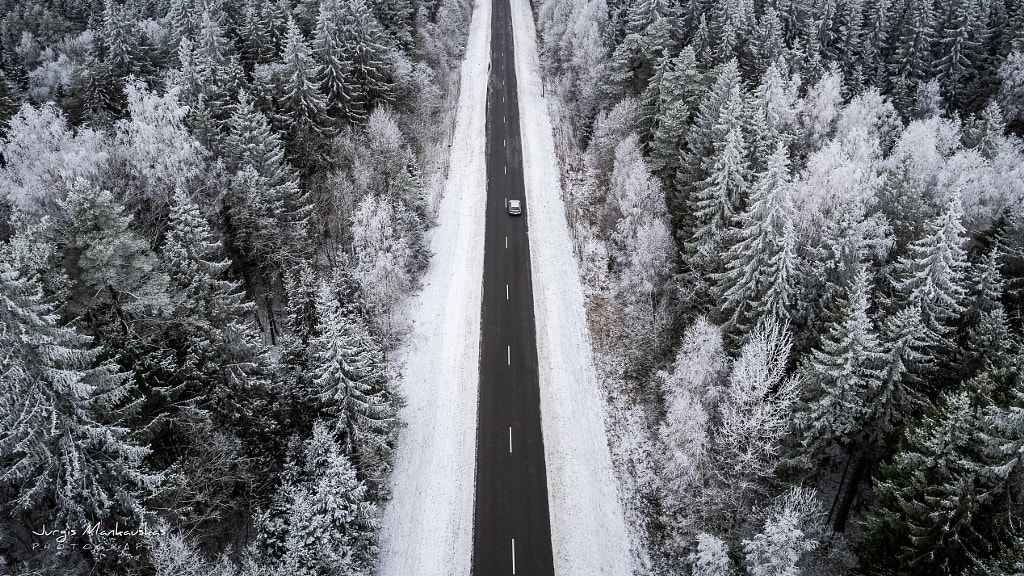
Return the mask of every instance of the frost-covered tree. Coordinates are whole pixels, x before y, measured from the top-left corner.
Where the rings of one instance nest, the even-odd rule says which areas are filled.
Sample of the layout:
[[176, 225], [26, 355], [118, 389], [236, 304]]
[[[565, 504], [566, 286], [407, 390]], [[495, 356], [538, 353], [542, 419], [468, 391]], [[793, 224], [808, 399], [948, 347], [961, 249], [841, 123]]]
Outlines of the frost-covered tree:
[[607, 200], [608, 212], [607, 219], [613, 222], [614, 229], [611, 236], [615, 268], [616, 290], [615, 305], [619, 311], [617, 329], [621, 337], [622, 348], [630, 368], [642, 371], [650, 367], [651, 352], [660, 350], [663, 343], [662, 336], [668, 324], [666, 283], [675, 252], [675, 247], [667, 222], [667, 211], [659, 183], [650, 173], [641, 156], [636, 135], [630, 135], [616, 147], [614, 165]]
[[729, 548], [727, 543], [713, 535], [701, 532], [697, 537], [696, 551], [692, 553], [687, 559], [691, 566], [692, 576], [731, 576], [736, 573], [735, 567], [729, 554]]
[[687, 512], [673, 510], [687, 500], [692, 485], [700, 481], [708, 458], [711, 418], [723, 392], [728, 365], [723, 349], [721, 330], [702, 316], [690, 326], [684, 335], [671, 372], [663, 375], [663, 388], [667, 404], [665, 417], [658, 432], [665, 449], [665, 460], [661, 478], [662, 499], [670, 515]]
[[313, 41], [313, 50], [322, 70], [321, 84], [330, 111], [339, 119], [352, 120], [359, 119], [359, 111], [355, 109], [352, 66], [342, 51], [339, 37], [341, 29], [345, 24], [343, 11], [341, 3], [345, 0], [326, 0], [320, 4]]
[[319, 334], [311, 340], [310, 346], [314, 353], [312, 368], [314, 387], [327, 412], [332, 416], [334, 434], [341, 440], [340, 449], [358, 464], [365, 477], [376, 486], [383, 485], [391, 465], [395, 410], [394, 399], [388, 384], [383, 351], [370, 335], [359, 317], [353, 313], [343, 314], [334, 290], [326, 283], [322, 283], [317, 299], [318, 328]]
[[930, 340], [933, 352], [942, 355], [949, 354], [953, 347], [952, 341], [954, 325], [963, 311], [963, 302], [965, 295], [966, 254], [963, 247], [965, 231], [961, 222], [962, 206], [960, 198], [954, 195], [936, 218], [929, 223], [924, 237], [910, 244], [907, 256], [900, 259], [896, 269], [898, 291], [906, 303], [915, 307], [920, 311], [923, 327], [926, 331], [926, 338]]
[[747, 209], [737, 218], [739, 226], [724, 257], [726, 270], [715, 277], [719, 306], [725, 319], [724, 329], [734, 334], [744, 334], [767, 314], [782, 324], [792, 319], [797, 268], [793, 219], [793, 206], [789, 196], [788, 151], [781, 144], [773, 154], [766, 172], [760, 175], [751, 192]]
[[751, 539], [742, 541], [748, 571], [751, 576], [781, 576], [798, 575], [802, 573], [802, 561], [806, 555], [819, 547], [824, 531], [823, 515], [814, 490], [801, 487], [795, 487], [776, 498], [766, 512], [762, 531]]
[[716, 438], [714, 452], [720, 460], [711, 468], [717, 477], [724, 500], [721, 504], [733, 523], [737, 522], [754, 497], [762, 488], [761, 482], [774, 472], [780, 440], [788, 431], [792, 408], [799, 384], [798, 379], [785, 376], [785, 367], [791, 346], [791, 339], [784, 326], [773, 320], [766, 320], [754, 330], [740, 351], [740, 355], [732, 366], [726, 398], [721, 405], [721, 427]]
[[385, 197], [369, 195], [360, 202], [352, 219], [353, 246], [357, 257], [354, 274], [361, 284], [370, 310], [388, 338], [395, 336], [394, 331], [401, 327], [395, 324], [394, 308], [411, 286], [412, 280], [409, 267], [413, 255], [408, 240], [397, 225], [397, 216], [395, 208]]
[[[123, 172], [123, 201], [137, 214], [159, 219], [165, 215], [172, 193], [177, 189], [189, 190], [197, 188], [205, 172], [206, 151], [189, 133], [184, 122], [188, 110], [177, 101], [175, 89], [161, 97], [149, 91], [140, 82], [130, 82], [126, 87], [130, 118], [118, 122], [114, 161]], [[152, 227], [153, 222], [145, 222]]]
[[7, 136], [0, 144], [5, 163], [0, 169], [0, 186], [9, 204], [22, 214], [35, 221], [45, 215], [54, 216], [59, 214], [59, 203], [79, 178], [96, 181], [104, 174], [108, 167], [109, 149], [101, 133], [86, 127], [73, 131], [67, 124], [65, 116], [54, 105], [46, 104], [38, 108], [26, 104], [12, 119]]
[[330, 135], [332, 128], [326, 111], [327, 104], [321, 89], [321, 70], [312, 57], [312, 53], [295, 20], [289, 20], [287, 34], [282, 54], [282, 83], [279, 104], [291, 142], [298, 154], [307, 154], [319, 148], [323, 140]]
[[745, 520], [763, 498], [767, 480], [775, 471], [781, 440], [788, 432], [798, 383], [798, 379], [785, 377], [785, 367], [791, 344], [787, 331], [773, 320], [766, 320], [752, 332], [733, 363], [725, 384], [720, 391], [714, 391], [718, 398], [708, 416], [706, 449], [694, 452], [695, 446], [684, 446], [677, 441], [675, 445], [700, 456], [700, 465], [687, 471], [696, 473], [687, 480], [688, 489], [672, 494], [667, 501], [675, 506], [671, 516], [666, 516], [671, 544], [679, 548], [688, 547], [699, 532], [712, 532], [735, 544]]
[[[0, 482], [6, 495], [5, 513], [24, 520], [31, 529], [38, 530], [37, 525], [83, 527], [98, 522], [134, 527], [141, 523], [144, 511], [141, 501], [157, 484], [159, 477], [146, 474], [142, 462], [149, 450], [133, 443], [128, 430], [118, 424], [130, 393], [127, 377], [110, 362], [99, 360], [100, 350], [72, 327], [60, 326], [54, 305], [46, 302], [38, 284], [15, 271], [7, 262], [0, 261], [0, 448]], [[117, 555], [114, 537], [80, 532], [75, 544], [97, 546], [96, 560]]]
[[279, 560], [282, 573], [297, 576], [365, 576], [371, 573], [372, 559], [376, 554], [377, 511], [374, 505], [367, 500], [366, 487], [357, 477], [355, 468], [339, 447], [328, 425], [319, 421], [314, 425], [312, 437], [305, 441], [301, 454], [288, 464], [284, 473], [284, 483], [278, 491], [271, 508], [259, 518], [261, 535], [271, 554]]

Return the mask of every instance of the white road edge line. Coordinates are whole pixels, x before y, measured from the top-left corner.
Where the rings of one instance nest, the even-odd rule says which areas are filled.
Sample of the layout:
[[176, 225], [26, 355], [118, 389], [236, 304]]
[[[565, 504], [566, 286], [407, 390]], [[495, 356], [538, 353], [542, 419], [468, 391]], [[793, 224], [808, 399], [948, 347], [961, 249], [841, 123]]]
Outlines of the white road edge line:
[[512, 562], [512, 573], [514, 576], [515, 572], [515, 551], [514, 538], [511, 539]]

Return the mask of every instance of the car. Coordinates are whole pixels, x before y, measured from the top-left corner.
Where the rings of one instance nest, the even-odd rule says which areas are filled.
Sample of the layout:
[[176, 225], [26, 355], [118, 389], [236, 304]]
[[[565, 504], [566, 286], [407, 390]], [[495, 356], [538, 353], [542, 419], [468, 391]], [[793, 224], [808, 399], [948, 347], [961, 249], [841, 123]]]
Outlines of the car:
[[508, 213], [511, 215], [520, 215], [522, 212], [521, 200], [508, 200]]

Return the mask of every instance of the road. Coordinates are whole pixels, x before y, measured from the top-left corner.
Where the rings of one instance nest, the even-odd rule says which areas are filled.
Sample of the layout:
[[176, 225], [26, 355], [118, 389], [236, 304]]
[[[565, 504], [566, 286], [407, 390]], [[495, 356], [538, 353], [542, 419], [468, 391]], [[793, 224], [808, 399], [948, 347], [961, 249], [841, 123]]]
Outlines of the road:
[[[492, 0], [491, 53], [487, 114], [487, 196], [482, 306], [476, 488], [472, 572], [474, 576], [522, 575], [554, 576], [543, 441], [541, 429], [537, 355], [528, 234], [529, 205], [525, 204], [511, 18], [509, 0]], [[514, 217], [506, 213], [507, 199], [523, 200], [523, 215]]]

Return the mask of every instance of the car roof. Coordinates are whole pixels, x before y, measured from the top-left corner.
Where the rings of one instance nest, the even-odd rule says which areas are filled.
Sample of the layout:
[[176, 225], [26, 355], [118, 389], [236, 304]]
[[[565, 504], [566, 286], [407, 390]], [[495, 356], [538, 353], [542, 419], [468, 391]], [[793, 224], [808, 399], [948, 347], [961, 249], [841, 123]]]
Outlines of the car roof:
[[511, 200], [508, 202], [512, 205], [516, 205], [517, 207], [520, 203], [520, 200]]

